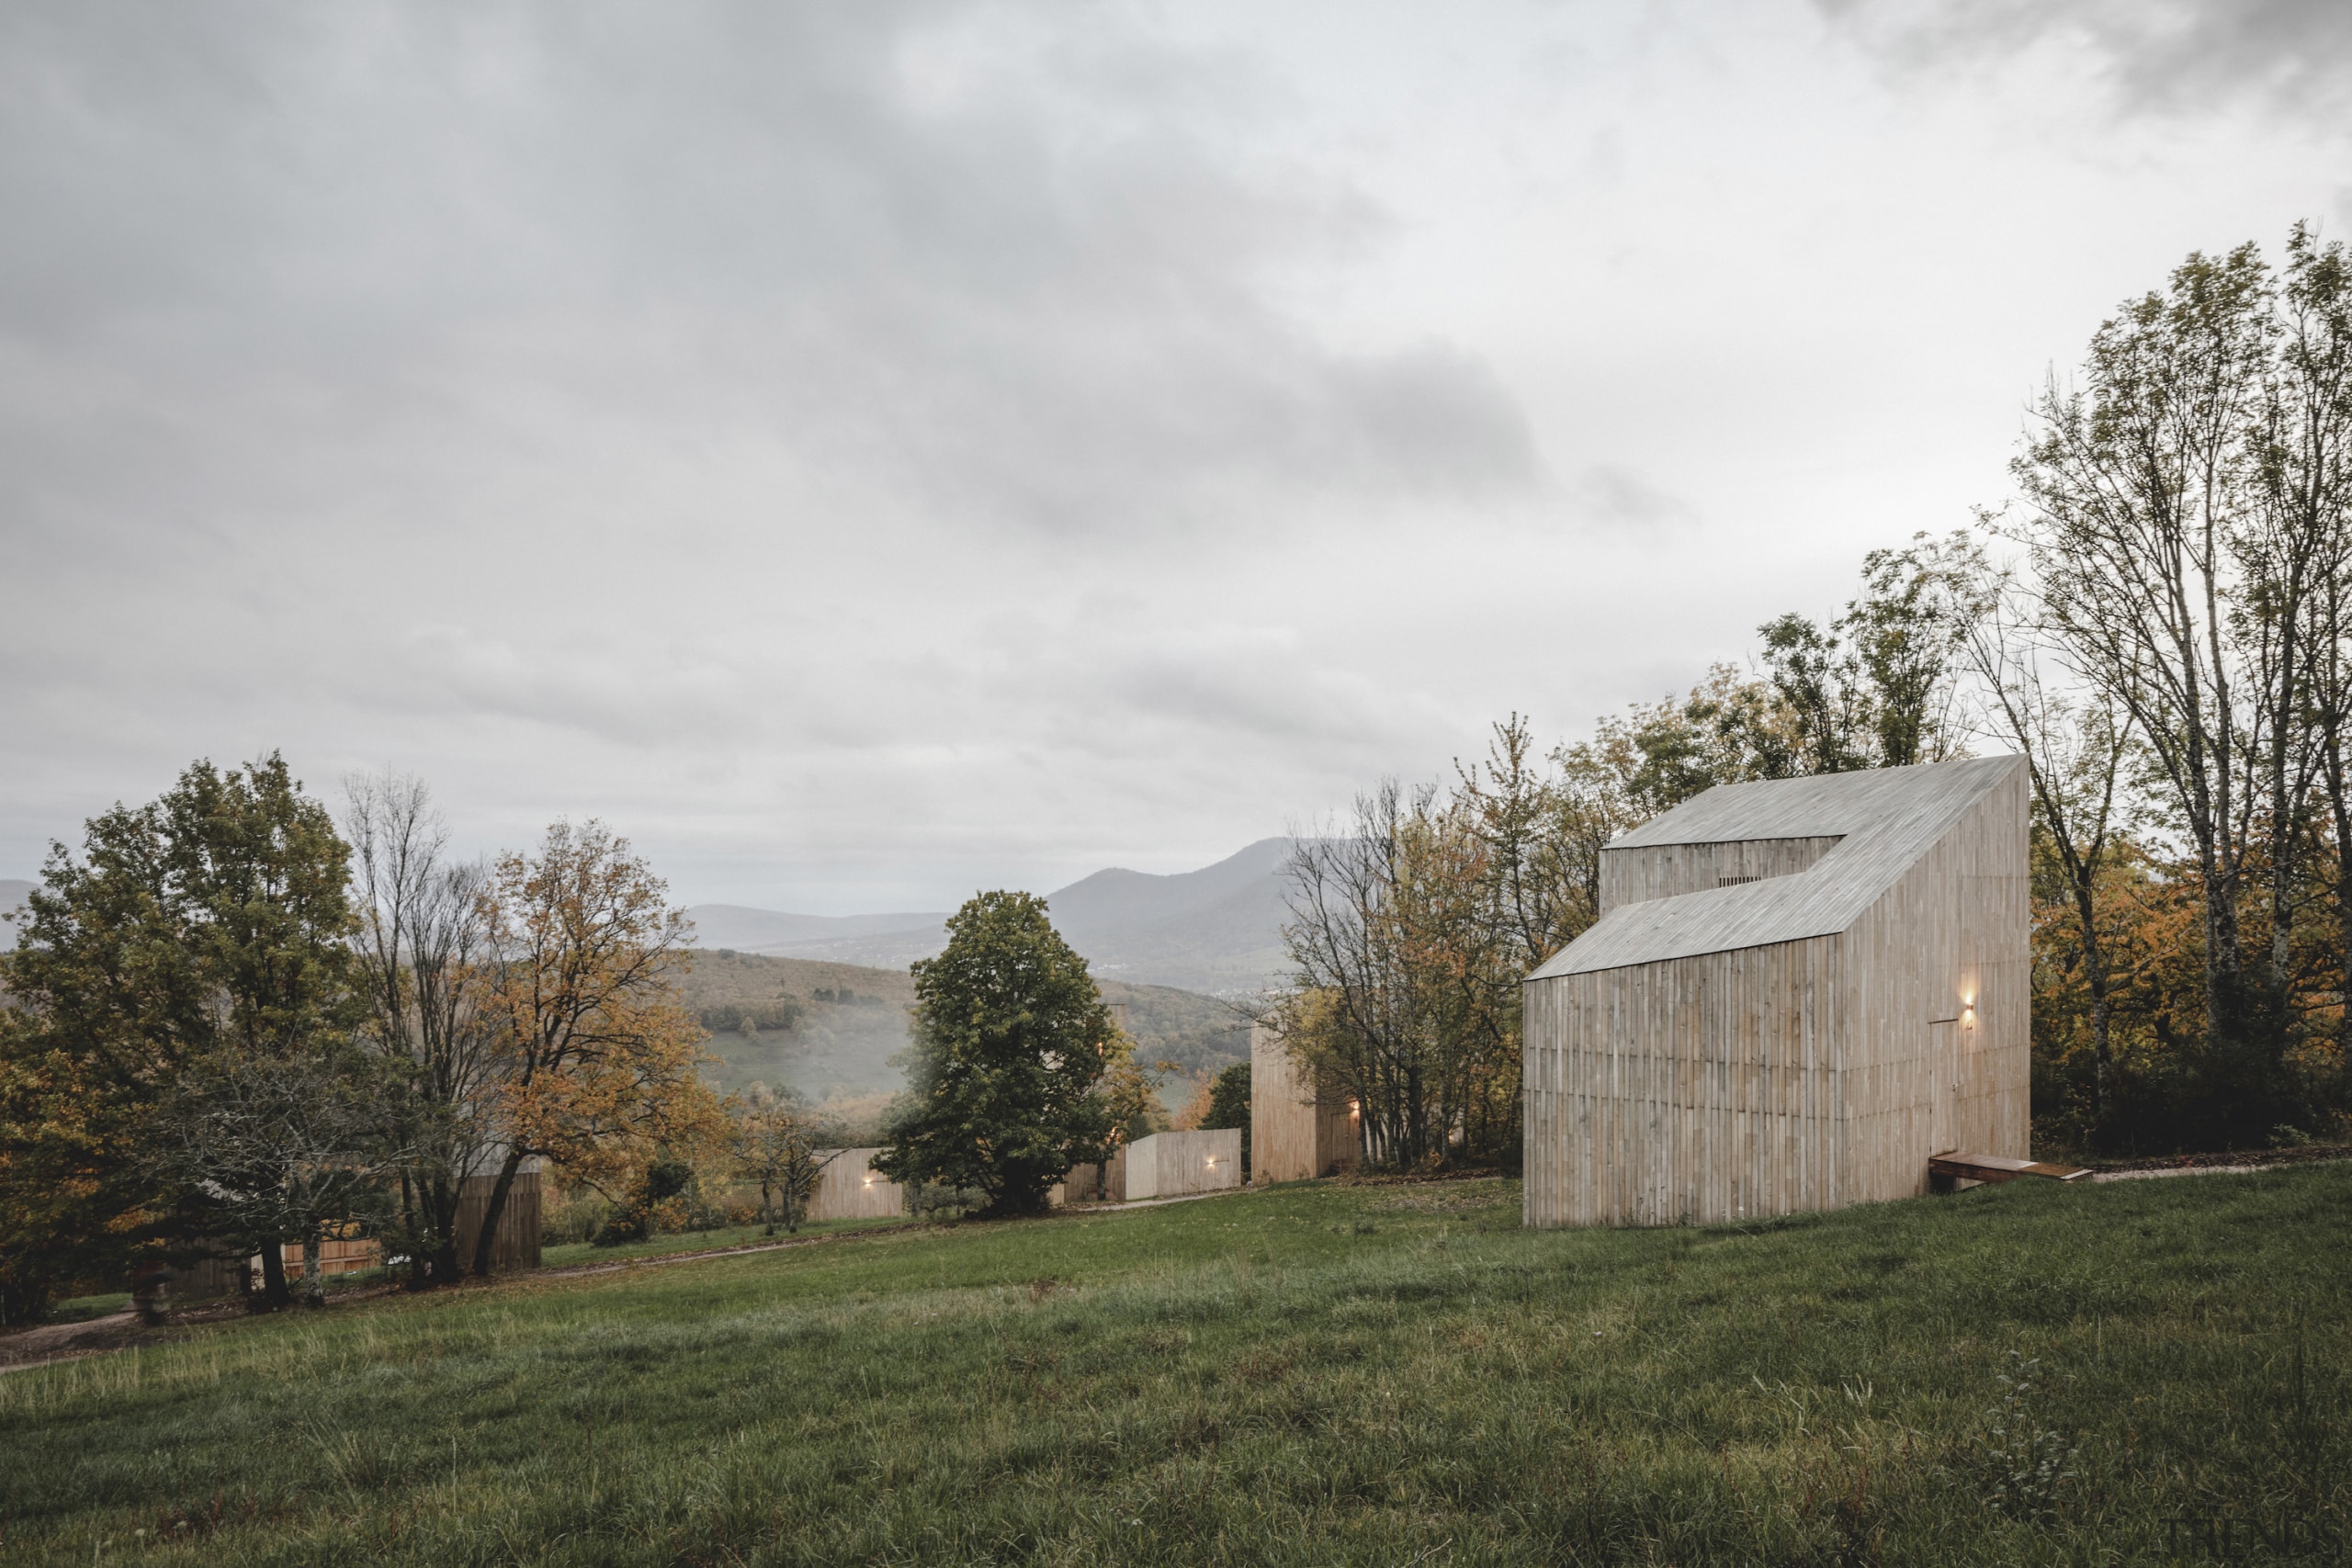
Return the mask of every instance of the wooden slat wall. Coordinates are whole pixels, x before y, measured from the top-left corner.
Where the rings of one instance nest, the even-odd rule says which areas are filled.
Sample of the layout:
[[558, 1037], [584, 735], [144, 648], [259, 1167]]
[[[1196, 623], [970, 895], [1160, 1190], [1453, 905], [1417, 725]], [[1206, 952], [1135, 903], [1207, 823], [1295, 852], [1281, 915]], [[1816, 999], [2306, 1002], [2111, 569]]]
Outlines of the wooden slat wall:
[[[2030, 973], [2027, 780], [2021, 768], [1994, 790], [1841, 939], [1856, 953], [1849, 1006], [1855, 1035], [1871, 1069], [1849, 1084], [1853, 1155], [1866, 1196], [1891, 1198], [1927, 1190], [1927, 1156], [1947, 1148], [2027, 1158], [2030, 1143]], [[1938, 1128], [1931, 1046], [1939, 1020], [1951, 1020], [1959, 1090], [1952, 1101], [1956, 1125]]]
[[1307, 1083], [1276, 1032], [1260, 1024], [1251, 1031], [1251, 1100], [1250, 1183], [1261, 1184], [1317, 1178], [1358, 1167], [1361, 1156], [1358, 1121], [1343, 1095], [1327, 1089], [1319, 1093]]
[[1747, 881], [1792, 875], [1810, 868], [1841, 840], [1835, 835], [1607, 849], [1601, 854], [1601, 913], [1623, 904], [1679, 896]]
[[[2030, 1021], [2025, 775], [2018, 768], [1957, 822], [1845, 933], [1530, 981], [1526, 995], [1524, 1215], [1529, 1225], [1708, 1223], [1903, 1196], [1924, 1190], [1933, 1104], [1928, 1024], [1974, 1002], [1973, 1026], [1959, 1029], [1955, 1140], [1978, 1153], [2028, 1155]], [[1647, 851], [1651, 863], [1619, 873], [1609, 887], [1622, 894], [1749, 873], [1750, 860]], [[1759, 852], [1793, 859], [1813, 852], [1799, 839]], [[1748, 852], [1755, 842], [1673, 848]]]
[[1295, 1180], [1323, 1175], [1318, 1156], [1317, 1109], [1312, 1093], [1277, 1032], [1261, 1024], [1251, 1031], [1251, 1181], [1260, 1184]]
[[904, 1189], [872, 1170], [870, 1161], [882, 1151], [879, 1145], [843, 1150], [823, 1168], [818, 1190], [811, 1197], [808, 1217], [811, 1221], [889, 1217], [907, 1213]]
[[1839, 988], [1837, 940], [1824, 938], [1561, 977], [1532, 984], [1528, 990], [1525, 1217], [1531, 1225], [1700, 1224], [1845, 1202], [1837, 1125], [1840, 1099], [1834, 1020]]
[[[537, 1171], [520, 1171], [512, 1183], [493, 1240], [491, 1261], [493, 1272], [540, 1267], [542, 1255], [542, 1205], [541, 1177]], [[496, 1179], [492, 1174], [467, 1178], [460, 1188], [456, 1227], [458, 1255], [465, 1267], [470, 1269], [477, 1239]]]
[[[372, 1238], [330, 1239], [322, 1240], [320, 1247], [321, 1274], [329, 1277], [363, 1271], [379, 1266], [382, 1254], [380, 1244]], [[300, 1244], [282, 1244], [281, 1255], [289, 1275], [298, 1274], [302, 1265], [302, 1249]]]
[[1170, 1131], [1143, 1138], [1125, 1147], [1125, 1169], [1123, 1201], [1182, 1195], [1237, 1188], [1242, 1184], [1239, 1129]]
[[[1074, 1166], [1067, 1175], [1059, 1190], [1064, 1194], [1063, 1201], [1074, 1203], [1124, 1201], [1124, 1168], [1114, 1161], [1108, 1166], [1089, 1162]], [[1115, 1187], [1109, 1179], [1114, 1168], [1120, 1179]]]

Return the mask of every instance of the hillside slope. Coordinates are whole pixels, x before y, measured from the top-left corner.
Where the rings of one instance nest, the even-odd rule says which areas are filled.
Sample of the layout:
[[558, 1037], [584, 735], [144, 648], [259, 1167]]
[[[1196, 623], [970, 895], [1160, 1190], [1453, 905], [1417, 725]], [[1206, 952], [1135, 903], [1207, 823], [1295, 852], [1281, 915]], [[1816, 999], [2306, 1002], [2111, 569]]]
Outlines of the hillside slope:
[[2092, 1187], [2024, 1184], [1734, 1226], [1524, 1232], [1516, 1183], [1297, 1184], [1159, 1208], [945, 1228], [908, 1225], [713, 1261], [553, 1277], [169, 1331], [126, 1353], [0, 1377], [0, 1506], [10, 1563], [276, 1563], [828, 1564], [860, 1562], [1544, 1568], [1571, 1563], [1905, 1564], [1907, 1568], [2338, 1561], [2352, 1461], [2352, 1255], [2330, 1244], [2352, 1199], [2352, 1167]]
[[[682, 998], [713, 1033], [707, 1049], [722, 1061], [710, 1077], [724, 1090], [759, 1081], [793, 1089], [816, 1101], [845, 1101], [901, 1089], [904, 1076], [891, 1059], [906, 1048], [914, 983], [906, 971], [783, 956], [718, 952], [697, 953], [681, 987]], [[1217, 999], [1172, 988], [1105, 979], [1100, 987], [1148, 1063], [1170, 1060], [1183, 1073], [1209, 1072], [1247, 1057], [1248, 1020]]]

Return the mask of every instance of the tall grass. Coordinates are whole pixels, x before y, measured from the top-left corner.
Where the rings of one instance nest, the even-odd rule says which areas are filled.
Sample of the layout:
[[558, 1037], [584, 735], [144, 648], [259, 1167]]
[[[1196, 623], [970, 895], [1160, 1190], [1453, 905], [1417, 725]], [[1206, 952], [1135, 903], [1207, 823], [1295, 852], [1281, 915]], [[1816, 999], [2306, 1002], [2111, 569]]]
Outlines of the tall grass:
[[2080, 1189], [2025, 1185], [1734, 1228], [1525, 1234], [1510, 1184], [1283, 1189], [1137, 1213], [937, 1231], [903, 1229], [737, 1259], [503, 1287], [209, 1329], [180, 1341], [0, 1379], [0, 1558], [12, 1562], [496, 1563], [842, 1562], [2141, 1562], [2194, 1551], [2198, 1520], [2301, 1521], [2303, 1541], [2342, 1530], [2347, 1499], [2346, 1234], [2352, 1170], [2339, 1167]]

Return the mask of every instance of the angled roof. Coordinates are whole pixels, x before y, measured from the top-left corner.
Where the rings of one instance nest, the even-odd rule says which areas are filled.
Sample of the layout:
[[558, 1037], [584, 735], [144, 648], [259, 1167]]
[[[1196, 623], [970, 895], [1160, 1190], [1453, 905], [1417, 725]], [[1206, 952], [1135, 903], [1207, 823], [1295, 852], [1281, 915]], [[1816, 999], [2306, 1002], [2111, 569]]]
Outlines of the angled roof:
[[1843, 932], [1862, 915], [1968, 811], [2023, 762], [2006, 756], [1796, 779], [1719, 785], [1613, 840], [1608, 851], [1793, 838], [1837, 838], [1841, 840], [1803, 873], [1616, 907], [1529, 977], [1546, 978]]

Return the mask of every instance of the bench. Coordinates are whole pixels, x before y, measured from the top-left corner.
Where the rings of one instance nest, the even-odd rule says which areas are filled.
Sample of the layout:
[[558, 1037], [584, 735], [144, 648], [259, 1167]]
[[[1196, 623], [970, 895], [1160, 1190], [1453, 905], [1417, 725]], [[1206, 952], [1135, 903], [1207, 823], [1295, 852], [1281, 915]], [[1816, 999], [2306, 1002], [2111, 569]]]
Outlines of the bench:
[[1938, 1193], [1951, 1193], [1959, 1180], [1989, 1183], [2006, 1182], [2027, 1176], [2069, 1182], [2091, 1176], [2088, 1168], [1979, 1154], [1948, 1151], [1928, 1157], [1929, 1189]]

